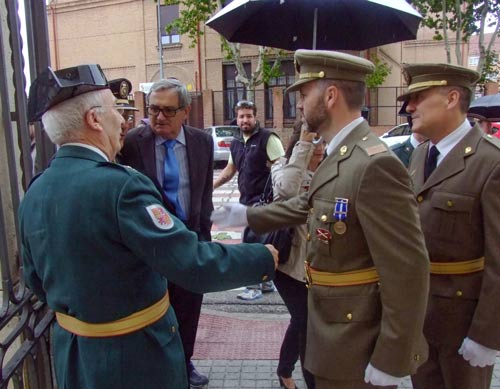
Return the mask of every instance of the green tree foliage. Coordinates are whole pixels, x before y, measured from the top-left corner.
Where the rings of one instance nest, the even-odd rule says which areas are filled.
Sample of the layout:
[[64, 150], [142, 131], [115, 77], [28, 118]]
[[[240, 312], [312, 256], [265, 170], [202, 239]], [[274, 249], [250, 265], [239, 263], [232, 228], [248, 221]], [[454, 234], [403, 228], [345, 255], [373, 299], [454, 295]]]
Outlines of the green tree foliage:
[[365, 80], [367, 88], [375, 88], [383, 84], [383, 83], [387, 77], [391, 72], [392, 68], [387, 63], [383, 61], [378, 57], [376, 53], [373, 53], [370, 57], [375, 66], [375, 69], [373, 73], [367, 76]]
[[[237, 71], [236, 81], [242, 83], [245, 87], [247, 91], [247, 98], [253, 100], [254, 98], [255, 87], [263, 83], [267, 83], [270, 79], [281, 75], [280, 63], [285, 51], [260, 46], [256, 70], [248, 74], [246, 73], [241, 56], [241, 49], [240, 44], [229, 42], [221, 36], [221, 46], [226, 60], [231, 61], [235, 64]], [[200, 36], [204, 34], [202, 24], [207, 20], [217, 11], [223, 7], [223, 0], [163, 0], [165, 5], [180, 5], [179, 18], [166, 26], [166, 31], [170, 33], [175, 30], [179, 34], [188, 36], [190, 41], [190, 47], [194, 47], [197, 43]]]
[[[494, 43], [499, 38], [500, 24], [500, 0], [408, 0], [411, 4], [417, 8], [423, 17], [423, 24], [435, 31], [434, 40], [444, 40], [447, 62], [451, 64], [451, 50], [452, 44], [449, 34], [454, 32], [455, 36], [454, 42], [456, 63], [462, 66], [462, 42], [468, 42], [473, 34], [478, 34], [479, 61], [476, 69], [482, 76], [483, 81], [492, 73], [490, 68], [494, 62], [492, 56]], [[494, 29], [491, 38], [486, 43], [485, 34], [485, 29]]]

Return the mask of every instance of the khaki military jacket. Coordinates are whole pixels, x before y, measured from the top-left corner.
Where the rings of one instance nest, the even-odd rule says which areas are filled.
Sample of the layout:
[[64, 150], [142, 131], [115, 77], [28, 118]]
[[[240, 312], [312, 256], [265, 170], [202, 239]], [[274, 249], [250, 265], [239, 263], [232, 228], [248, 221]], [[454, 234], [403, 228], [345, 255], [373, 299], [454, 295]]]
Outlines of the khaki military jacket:
[[453, 148], [424, 183], [423, 173], [425, 161], [428, 152], [429, 142], [424, 143], [415, 150], [409, 169], [417, 198], [422, 226], [431, 262], [449, 262], [471, 260], [485, 256], [485, 267], [484, 271], [463, 275], [431, 275], [429, 306], [425, 323], [425, 335], [431, 343], [458, 349], [465, 336], [489, 348], [500, 350], [500, 322], [498, 318], [500, 309], [500, 140], [484, 134], [476, 126]]
[[[321, 164], [313, 177], [308, 194], [280, 203], [273, 204], [262, 209], [249, 209], [247, 213], [251, 228], [260, 231], [269, 230], [284, 224], [303, 223], [307, 217], [308, 231], [307, 260], [314, 269], [336, 273], [353, 271], [375, 267], [380, 277], [379, 283], [338, 287], [312, 285], [309, 290], [306, 368], [316, 375], [327, 379], [344, 380], [361, 380], [368, 363], [389, 374], [401, 377], [412, 373], [427, 359], [427, 347], [422, 331], [428, 291], [428, 258], [420, 226], [416, 202], [410, 186], [410, 179], [404, 167], [380, 140], [371, 133], [367, 123], [363, 122], [355, 128]], [[344, 230], [334, 227], [337, 220], [334, 214], [336, 198], [349, 200]]]

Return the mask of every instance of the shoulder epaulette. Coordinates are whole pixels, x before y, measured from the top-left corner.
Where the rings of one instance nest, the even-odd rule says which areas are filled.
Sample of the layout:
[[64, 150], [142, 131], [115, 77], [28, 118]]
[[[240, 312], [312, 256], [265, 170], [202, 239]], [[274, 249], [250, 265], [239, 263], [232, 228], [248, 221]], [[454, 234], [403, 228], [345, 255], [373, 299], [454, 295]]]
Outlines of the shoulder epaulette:
[[388, 146], [378, 138], [375, 136], [365, 136], [356, 144], [366, 152], [368, 156], [375, 155], [389, 150]]
[[500, 149], [500, 138], [497, 138], [497, 137], [490, 134], [486, 134], [482, 136], [485, 140], [489, 142], [495, 146]]

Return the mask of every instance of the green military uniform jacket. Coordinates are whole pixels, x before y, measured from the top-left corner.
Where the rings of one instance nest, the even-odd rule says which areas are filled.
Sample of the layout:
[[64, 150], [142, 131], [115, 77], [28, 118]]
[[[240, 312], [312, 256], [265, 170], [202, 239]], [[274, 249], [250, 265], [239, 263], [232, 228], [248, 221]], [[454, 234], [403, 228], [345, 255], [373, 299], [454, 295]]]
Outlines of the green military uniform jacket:
[[[309, 289], [307, 346], [305, 367], [315, 375], [328, 380], [362, 380], [368, 363], [388, 374], [401, 377], [412, 373], [427, 359], [427, 346], [422, 331], [427, 299], [429, 272], [428, 258], [419, 222], [417, 208], [406, 169], [377, 137], [371, 133], [367, 123], [363, 122], [354, 128], [322, 163], [314, 174], [308, 194], [285, 202], [272, 204], [262, 209], [252, 208], [247, 211], [250, 227], [258, 232], [274, 229], [283, 224], [299, 224], [307, 221], [309, 234], [307, 252], [307, 260], [314, 269], [337, 273], [365, 269], [375, 266], [381, 282], [354, 286], [333, 287], [314, 285]], [[348, 210], [345, 222], [346, 230], [337, 234], [334, 224], [338, 221], [334, 216], [336, 198], [348, 199]], [[325, 240], [318, 229], [326, 230], [331, 237]]]
[[[161, 196], [150, 179], [130, 168], [108, 162], [94, 151], [78, 146], [62, 146], [49, 168], [31, 185], [20, 206], [19, 217], [25, 279], [32, 290], [54, 310], [91, 323], [100, 323], [114, 321], [150, 306], [165, 295], [167, 279], [189, 290], [200, 293], [222, 290], [259, 282], [274, 275], [274, 262], [268, 250], [260, 244], [226, 246], [216, 243], [198, 242], [196, 234], [186, 229], [182, 223], [163, 209]], [[75, 335], [63, 329], [56, 323], [54, 329], [54, 362], [59, 389], [135, 389], [140, 388], [187, 389], [185, 363], [174, 311], [171, 307], [160, 320], [140, 330], [126, 335], [103, 338], [90, 338]]]
[[391, 146], [391, 149], [406, 167], [408, 167], [410, 162], [411, 155], [412, 155], [414, 148], [411, 142], [411, 135], [408, 139], [403, 142]]
[[499, 323], [500, 299], [500, 141], [490, 135], [486, 135], [476, 126], [450, 151], [424, 183], [423, 171], [428, 152], [429, 142], [424, 143], [415, 149], [409, 171], [414, 183], [424, 235], [431, 261], [440, 262], [465, 261], [484, 257], [485, 265], [484, 271], [463, 275], [431, 275], [429, 302], [424, 332], [429, 342], [435, 345], [458, 350], [465, 336], [491, 349], [500, 350], [500, 327]]

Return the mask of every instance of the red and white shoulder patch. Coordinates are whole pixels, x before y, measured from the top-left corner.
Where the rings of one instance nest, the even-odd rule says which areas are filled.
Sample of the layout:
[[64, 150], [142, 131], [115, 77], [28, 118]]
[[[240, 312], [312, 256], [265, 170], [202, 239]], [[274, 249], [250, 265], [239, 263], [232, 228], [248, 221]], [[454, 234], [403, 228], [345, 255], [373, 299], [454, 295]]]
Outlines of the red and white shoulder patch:
[[154, 204], [147, 207], [146, 208], [147, 211], [156, 227], [160, 229], [167, 230], [172, 228], [174, 224], [173, 220], [163, 206], [159, 204]]

